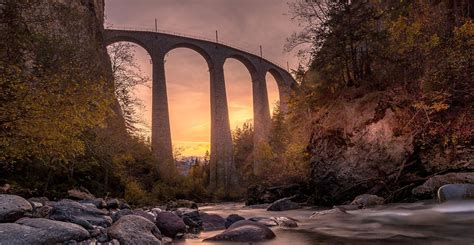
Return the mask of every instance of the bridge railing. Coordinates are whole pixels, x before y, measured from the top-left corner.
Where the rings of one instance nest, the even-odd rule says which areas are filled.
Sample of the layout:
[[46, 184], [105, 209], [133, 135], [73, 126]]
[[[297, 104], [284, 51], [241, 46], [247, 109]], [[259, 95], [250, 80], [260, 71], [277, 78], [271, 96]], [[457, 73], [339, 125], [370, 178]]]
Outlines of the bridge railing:
[[[111, 25], [105, 27], [105, 29], [112, 30], [136, 31], [149, 32], [153, 32], [172, 35], [200, 40], [211, 42], [224, 45], [235, 49], [243, 51], [256, 56], [260, 57], [260, 55], [256, 52], [240, 46], [227, 42], [219, 40], [216, 43], [216, 40], [210, 38], [199, 36], [181, 33], [167, 30], [150, 28], [140, 27], [135, 27], [115, 26]], [[269, 59], [262, 55], [263, 59], [282, 69], [286, 71], [288, 69], [282, 65]]]

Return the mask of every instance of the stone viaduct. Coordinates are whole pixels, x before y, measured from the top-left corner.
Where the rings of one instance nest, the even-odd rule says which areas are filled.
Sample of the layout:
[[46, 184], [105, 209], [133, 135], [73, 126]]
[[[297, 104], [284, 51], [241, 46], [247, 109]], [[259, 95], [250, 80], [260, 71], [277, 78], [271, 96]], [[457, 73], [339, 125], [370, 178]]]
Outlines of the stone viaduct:
[[222, 188], [227, 191], [234, 183], [233, 174], [235, 167], [233, 161], [233, 147], [229, 119], [223, 67], [226, 59], [233, 58], [243, 63], [250, 73], [252, 82], [254, 121], [254, 145], [266, 143], [271, 120], [265, 75], [269, 72], [274, 76], [278, 86], [280, 98], [280, 107], [284, 112], [287, 107], [287, 101], [290, 91], [296, 86], [296, 82], [286, 70], [261, 57], [218, 42], [196, 38], [160, 32], [111, 29], [106, 29], [104, 34], [106, 45], [124, 41], [134, 43], [142, 47], [148, 52], [152, 59], [153, 68], [152, 87], [152, 150], [161, 164], [160, 169], [166, 171], [174, 167], [171, 138], [164, 62], [165, 56], [169, 51], [178, 48], [189, 48], [199, 53], [206, 61], [209, 68], [210, 78], [211, 131], [210, 182], [210, 188], [215, 189]]

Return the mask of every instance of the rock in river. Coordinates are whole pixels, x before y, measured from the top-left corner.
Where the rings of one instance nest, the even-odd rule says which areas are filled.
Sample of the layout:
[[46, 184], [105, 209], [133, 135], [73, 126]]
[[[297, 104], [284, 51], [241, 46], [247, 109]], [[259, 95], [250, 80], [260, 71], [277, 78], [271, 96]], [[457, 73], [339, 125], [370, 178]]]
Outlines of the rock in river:
[[228, 216], [225, 221], [225, 227], [226, 229], [236, 222], [241, 220], [245, 220], [245, 218], [237, 214], [232, 214]]
[[13, 222], [20, 218], [24, 216], [25, 213], [32, 211], [32, 207], [30, 203], [22, 197], [14, 195], [0, 194], [0, 223], [7, 222]]
[[367, 194], [363, 194], [354, 198], [354, 199], [351, 203], [351, 205], [354, 205], [360, 207], [370, 207], [384, 204], [384, 199], [375, 195]]
[[299, 209], [300, 207], [298, 204], [294, 202], [287, 198], [283, 198], [283, 199], [278, 200], [271, 204], [267, 209], [267, 211], [284, 211], [288, 210]]
[[244, 242], [259, 242], [275, 238], [273, 231], [264, 225], [251, 221], [245, 220], [241, 220], [231, 225], [228, 229], [221, 233], [215, 236], [205, 239], [205, 241], [221, 241]]
[[465, 200], [474, 199], [474, 184], [448, 184], [439, 188], [438, 193], [438, 201], [440, 202], [456, 200]]
[[110, 238], [119, 240], [120, 244], [161, 244], [160, 240], [161, 238], [161, 233], [157, 226], [153, 223], [147, 219], [141, 216], [133, 215], [127, 215], [122, 217], [109, 228], [107, 232]]
[[86, 206], [74, 201], [65, 199], [54, 204], [50, 214], [49, 213], [49, 218], [54, 220], [63, 221], [74, 223], [80, 225], [89, 230], [91, 230], [95, 227], [92, 226], [98, 226], [107, 227], [111, 225], [112, 219], [103, 211], [93, 207]]
[[23, 218], [14, 223], [4, 223], [0, 224], [0, 244], [10, 245], [21, 244], [53, 244], [62, 243], [70, 241], [84, 241], [90, 237], [89, 232], [80, 226], [75, 224], [57, 221], [41, 218], [32, 219], [30, 218]]
[[186, 231], [186, 226], [182, 219], [176, 215], [170, 212], [161, 212], [157, 214], [156, 220], [156, 224], [159, 229], [165, 236], [173, 238], [179, 233], [185, 233]]
[[202, 226], [204, 231], [208, 231], [225, 229], [226, 228], [225, 225], [226, 220], [220, 216], [216, 214], [209, 214], [204, 212], [200, 212], [201, 217], [202, 221]]

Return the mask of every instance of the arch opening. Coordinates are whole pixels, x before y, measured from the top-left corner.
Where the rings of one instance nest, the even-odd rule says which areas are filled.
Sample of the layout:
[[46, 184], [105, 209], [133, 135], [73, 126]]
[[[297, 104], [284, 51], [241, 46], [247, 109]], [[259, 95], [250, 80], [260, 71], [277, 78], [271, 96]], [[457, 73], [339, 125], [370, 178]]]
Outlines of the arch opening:
[[267, 72], [266, 75], [266, 83], [268, 99], [270, 111], [270, 115], [273, 116], [275, 109], [279, 108], [280, 98], [279, 89], [276, 78], [274, 76], [271, 72]]
[[175, 46], [166, 53], [165, 60], [165, 69], [171, 132], [172, 143], [175, 156], [179, 158], [202, 157], [210, 148], [210, 88], [209, 61], [199, 52], [194, 49], [187, 46]]
[[231, 131], [238, 127], [241, 128], [245, 123], [249, 123], [253, 124], [253, 112], [252, 83], [251, 72], [247, 63], [247, 65], [239, 59], [232, 57], [225, 59], [224, 69], [227, 99], [229, 111], [229, 116]]

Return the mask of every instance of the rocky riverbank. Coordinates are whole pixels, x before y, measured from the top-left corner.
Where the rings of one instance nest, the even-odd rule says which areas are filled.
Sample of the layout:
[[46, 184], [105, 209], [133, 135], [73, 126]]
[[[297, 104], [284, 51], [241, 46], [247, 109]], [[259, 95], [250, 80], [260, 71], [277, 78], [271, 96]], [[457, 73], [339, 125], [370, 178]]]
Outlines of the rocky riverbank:
[[0, 244], [141, 244], [204, 243], [217, 241], [224, 242], [249, 242], [270, 241], [275, 244], [293, 239], [304, 244], [315, 241], [324, 242], [359, 240], [366, 242], [384, 242], [435, 241], [440, 239], [447, 242], [474, 242], [474, 237], [468, 232], [474, 224], [474, 203], [468, 200], [474, 199], [474, 185], [466, 184], [447, 184], [438, 189], [438, 202], [428, 201], [406, 204], [395, 204], [383, 205], [383, 198], [367, 194], [359, 196], [349, 205], [337, 206], [331, 209], [305, 206], [294, 202], [289, 198], [284, 198], [269, 204], [249, 206], [233, 203], [199, 207], [192, 201], [181, 200], [158, 206], [132, 209], [125, 201], [113, 198], [103, 199], [78, 190], [70, 190], [69, 195], [83, 200], [62, 199], [58, 201], [51, 201], [44, 197], [25, 199], [19, 196], [6, 194], [0, 194]]

